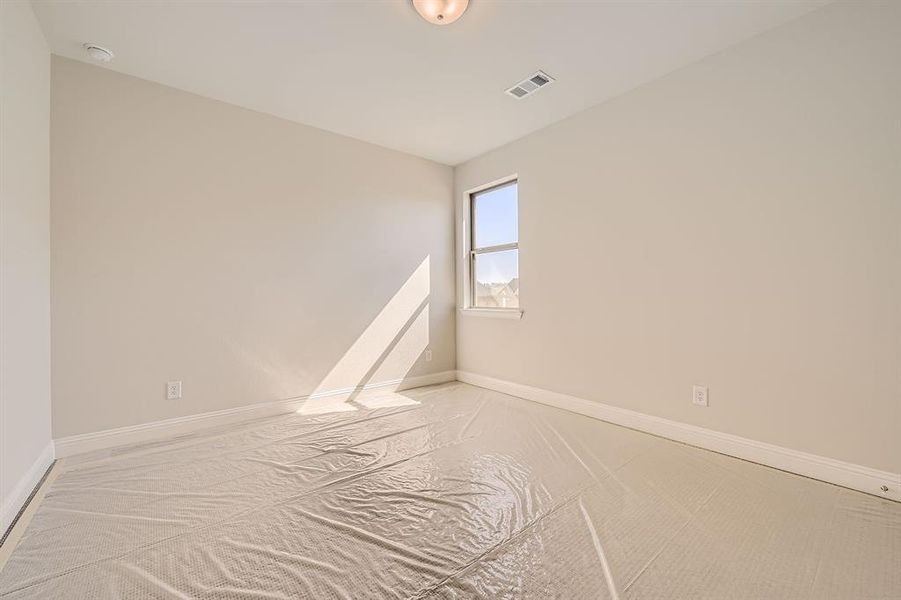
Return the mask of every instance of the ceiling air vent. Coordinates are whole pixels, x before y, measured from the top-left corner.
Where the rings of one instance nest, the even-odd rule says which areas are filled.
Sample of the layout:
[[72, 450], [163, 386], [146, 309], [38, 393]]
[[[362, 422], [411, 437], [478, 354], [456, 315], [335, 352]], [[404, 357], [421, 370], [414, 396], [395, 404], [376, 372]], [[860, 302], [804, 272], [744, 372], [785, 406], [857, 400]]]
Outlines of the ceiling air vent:
[[506, 90], [507, 94], [512, 96], [518, 100], [532, 94], [552, 83], [554, 79], [542, 71], [538, 71], [531, 76]]

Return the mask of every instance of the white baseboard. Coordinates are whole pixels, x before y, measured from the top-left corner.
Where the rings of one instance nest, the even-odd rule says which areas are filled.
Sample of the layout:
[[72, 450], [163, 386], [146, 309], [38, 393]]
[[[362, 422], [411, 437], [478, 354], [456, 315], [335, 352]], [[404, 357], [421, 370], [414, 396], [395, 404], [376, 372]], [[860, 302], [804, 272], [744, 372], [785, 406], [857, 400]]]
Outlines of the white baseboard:
[[49, 441], [40, 454], [25, 474], [21, 477], [7, 497], [3, 498], [2, 507], [0, 514], [0, 536], [5, 532], [45, 473], [53, 462], [55, 457], [53, 441]]
[[304, 396], [169, 419], [142, 424], [64, 437], [55, 440], [56, 456], [62, 458], [82, 453], [189, 433], [204, 428], [295, 411], [306, 402], [312, 399], [348, 395], [355, 391], [374, 390], [398, 391], [453, 381], [457, 378], [455, 371], [446, 371], [438, 373], [367, 384], [361, 387], [326, 391]]
[[[456, 377], [460, 381], [641, 431], [804, 476], [897, 501], [901, 499], [901, 474], [882, 471], [862, 466], [686, 424], [564, 394], [459, 370]], [[883, 486], [889, 489], [883, 492]]]

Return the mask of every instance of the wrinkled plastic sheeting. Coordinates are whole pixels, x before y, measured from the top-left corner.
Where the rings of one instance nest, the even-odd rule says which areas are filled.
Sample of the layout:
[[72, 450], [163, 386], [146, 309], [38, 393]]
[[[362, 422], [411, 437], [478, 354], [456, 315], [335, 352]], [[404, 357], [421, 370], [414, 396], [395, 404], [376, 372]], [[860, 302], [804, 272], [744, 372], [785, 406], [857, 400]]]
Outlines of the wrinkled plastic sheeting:
[[268, 598], [818, 598], [901, 598], [901, 505], [467, 385], [459, 383], [387, 395], [354, 411], [306, 416], [291, 414], [212, 430], [167, 441], [83, 455], [67, 460], [0, 576], [0, 593], [5, 598]]

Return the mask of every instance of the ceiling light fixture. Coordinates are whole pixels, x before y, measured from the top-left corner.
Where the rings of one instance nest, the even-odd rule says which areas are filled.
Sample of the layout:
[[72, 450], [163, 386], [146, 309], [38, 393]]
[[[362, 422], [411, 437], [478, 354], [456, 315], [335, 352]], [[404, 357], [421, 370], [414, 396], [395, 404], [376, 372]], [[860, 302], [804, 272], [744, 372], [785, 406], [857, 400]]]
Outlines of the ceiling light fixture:
[[469, 0], [412, 0], [413, 6], [422, 18], [430, 23], [438, 25], [446, 25], [454, 22], [462, 16], [468, 6]]
[[101, 62], [110, 62], [115, 56], [113, 52], [108, 49], [95, 44], [85, 43], [83, 47], [87, 54], [94, 60]]

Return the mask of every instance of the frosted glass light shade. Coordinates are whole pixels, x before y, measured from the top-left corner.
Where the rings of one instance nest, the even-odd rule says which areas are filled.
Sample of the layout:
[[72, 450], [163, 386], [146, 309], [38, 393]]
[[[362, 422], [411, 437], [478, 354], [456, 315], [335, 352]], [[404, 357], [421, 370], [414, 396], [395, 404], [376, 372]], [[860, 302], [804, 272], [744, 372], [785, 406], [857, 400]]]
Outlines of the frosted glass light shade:
[[413, 6], [423, 19], [433, 24], [440, 25], [444, 25], [452, 23], [458, 19], [465, 11], [470, 0], [412, 0]]

